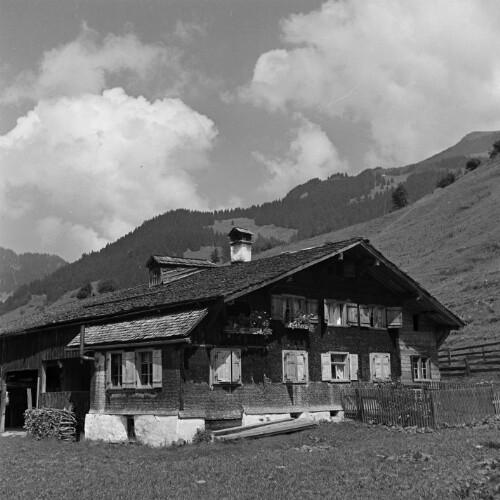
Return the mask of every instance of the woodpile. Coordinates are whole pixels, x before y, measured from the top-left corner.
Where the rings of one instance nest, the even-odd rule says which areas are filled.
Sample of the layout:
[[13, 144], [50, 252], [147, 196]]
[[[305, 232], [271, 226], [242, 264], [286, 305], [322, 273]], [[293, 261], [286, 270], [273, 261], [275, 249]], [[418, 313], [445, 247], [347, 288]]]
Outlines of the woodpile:
[[24, 415], [25, 419], [25, 423], [24, 427], [28, 434], [36, 439], [54, 438], [66, 441], [76, 441], [77, 420], [75, 414], [71, 411], [62, 409], [46, 408], [35, 409], [26, 410]]

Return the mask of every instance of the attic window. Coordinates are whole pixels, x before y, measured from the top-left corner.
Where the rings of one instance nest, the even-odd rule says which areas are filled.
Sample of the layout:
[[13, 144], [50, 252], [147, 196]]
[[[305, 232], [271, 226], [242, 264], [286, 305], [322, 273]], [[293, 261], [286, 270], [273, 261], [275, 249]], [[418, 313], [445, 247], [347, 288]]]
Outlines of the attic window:
[[161, 284], [161, 271], [159, 267], [150, 270], [150, 286], [155, 286]]

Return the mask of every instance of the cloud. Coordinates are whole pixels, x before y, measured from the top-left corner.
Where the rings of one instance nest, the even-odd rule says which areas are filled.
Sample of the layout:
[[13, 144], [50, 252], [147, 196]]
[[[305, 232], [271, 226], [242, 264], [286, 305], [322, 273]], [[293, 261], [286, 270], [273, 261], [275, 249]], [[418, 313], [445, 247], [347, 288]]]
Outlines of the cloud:
[[135, 228], [145, 219], [180, 206], [193, 209], [204, 209], [208, 204], [198, 190], [197, 179], [199, 171], [208, 167], [207, 155], [214, 143], [217, 133], [214, 123], [209, 118], [196, 112], [178, 99], [165, 98], [152, 102], [143, 97], [130, 97], [119, 87], [99, 93], [44, 99], [17, 121], [17, 125], [8, 133], [0, 137], [0, 202], [2, 209], [0, 232], [3, 236], [2, 244], [9, 247], [58, 253], [68, 260], [76, 259], [81, 253], [97, 249]]
[[[36, 102], [42, 99], [65, 96], [75, 96], [90, 93], [98, 94], [118, 81], [120, 86], [134, 90], [151, 87], [151, 94], [166, 96], [177, 96], [196, 79], [202, 78], [193, 71], [187, 70], [181, 62], [182, 53], [179, 49], [158, 44], [144, 44], [132, 33], [121, 36], [110, 34], [101, 40], [95, 31], [83, 25], [81, 33], [74, 41], [45, 52], [36, 71], [26, 71], [18, 75], [15, 82], [4, 90], [0, 96], [0, 104], [17, 104], [26, 100]], [[186, 34], [190, 33], [186, 27]]]
[[282, 37], [285, 48], [279, 48], [262, 54], [255, 64], [252, 81], [238, 90], [239, 99], [273, 111], [306, 110], [354, 122], [370, 124], [375, 146], [366, 153], [366, 163], [371, 166], [381, 162], [407, 163], [418, 160], [447, 146], [472, 129], [500, 129], [500, 51], [494, 49], [499, 47], [497, 5], [494, 1], [473, 2], [462, 0], [451, 2], [445, 0], [396, 2], [389, 0], [367, 2], [360, 0], [341, 1], [331, 0], [314, 12], [291, 16], [282, 22]]
[[266, 166], [269, 176], [261, 187], [262, 192], [278, 197], [282, 197], [291, 189], [297, 185], [303, 183], [312, 178], [325, 178], [337, 171], [347, 170], [347, 164], [341, 160], [334, 146], [325, 133], [318, 125], [311, 122], [302, 117], [298, 117], [301, 123], [295, 131], [295, 138], [291, 143], [286, 158], [271, 158], [258, 152], [253, 153], [254, 158]]

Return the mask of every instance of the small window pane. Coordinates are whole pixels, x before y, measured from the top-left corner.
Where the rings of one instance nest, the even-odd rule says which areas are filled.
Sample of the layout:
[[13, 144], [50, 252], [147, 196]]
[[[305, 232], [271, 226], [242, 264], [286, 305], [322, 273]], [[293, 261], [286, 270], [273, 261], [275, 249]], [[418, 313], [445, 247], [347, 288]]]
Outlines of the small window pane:
[[122, 354], [120, 353], [111, 354], [111, 385], [115, 387], [121, 387], [122, 385]]
[[140, 372], [139, 374], [140, 378], [140, 382], [142, 386], [152, 386], [152, 373], [153, 369], [152, 354], [151, 350], [146, 352], [139, 352], [139, 368]]

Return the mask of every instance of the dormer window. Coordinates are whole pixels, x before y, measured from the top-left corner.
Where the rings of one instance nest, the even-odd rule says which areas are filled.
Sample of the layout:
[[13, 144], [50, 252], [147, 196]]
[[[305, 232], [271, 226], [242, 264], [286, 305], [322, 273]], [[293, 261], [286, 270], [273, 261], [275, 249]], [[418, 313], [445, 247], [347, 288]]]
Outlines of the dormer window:
[[155, 286], [161, 284], [161, 273], [160, 268], [153, 268], [155, 269], [150, 269], [150, 286]]

